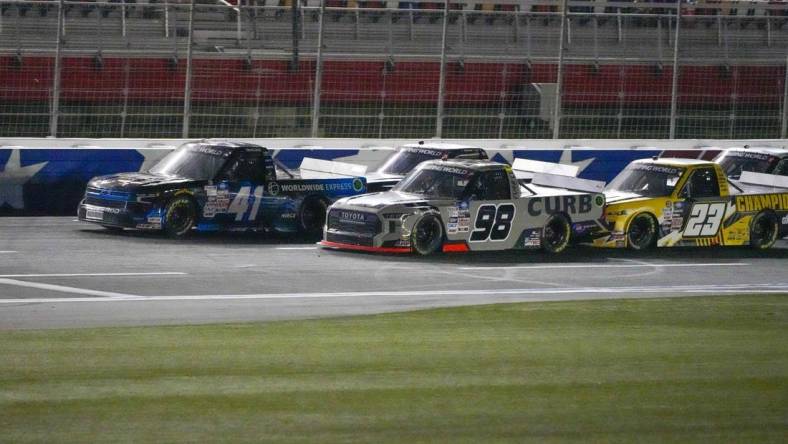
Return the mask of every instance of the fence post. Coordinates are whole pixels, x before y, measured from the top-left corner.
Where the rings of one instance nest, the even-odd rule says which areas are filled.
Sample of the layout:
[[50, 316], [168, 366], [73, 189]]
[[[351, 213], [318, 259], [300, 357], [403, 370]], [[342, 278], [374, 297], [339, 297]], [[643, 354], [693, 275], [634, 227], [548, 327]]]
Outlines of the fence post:
[[780, 137], [784, 139], [788, 138], [788, 57], [787, 55], [785, 65], [784, 88], [783, 98], [782, 115], [781, 130]]
[[676, 25], [674, 38], [673, 57], [672, 82], [671, 97], [669, 140], [675, 139], [676, 125], [678, 87], [679, 65], [679, 44], [681, 16], [681, 2], [676, 2]]
[[442, 34], [441, 56], [439, 80], [439, 87], [437, 108], [436, 117], [436, 131], [435, 136], [438, 138], [442, 138], [443, 115], [444, 109], [444, 103], [446, 76], [447, 40], [449, 4], [449, 0], [445, 0], [444, 10]]
[[299, 7], [300, 0], [292, 0], [291, 12], [292, 42], [292, 57], [290, 69], [292, 71], [297, 71], [299, 63], [299, 12], [300, 14]]
[[57, 29], [56, 38], [56, 50], [54, 66], [51, 103], [50, 106], [50, 128], [49, 135], [54, 138], [58, 133], [59, 105], [61, 84], [62, 58], [62, 33], [64, 17], [64, 4], [63, 0], [59, 0], [58, 9]]
[[564, 46], [564, 40], [568, 10], [568, 0], [562, 0], [562, 11], [560, 27], [559, 49], [555, 95], [555, 101], [553, 113], [553, 139], [558, 139], [560, 134], [561, 105], [562, 103], [561, 97], [562, 91], [563, 62]]
[[780, 138], [783, 139], [788, 138], [788, 55], [785, 58], [785, 76], [783, 79], [783, 115], [780, 124]]
[[320, 5], [318, 29], [318, 39], [317, 46], [315, 79], [314, 83], [313, 94], [311, 131], [310, 134], [311, 137], [318, 137], [319, 124], [321, 91], [323, 64], [322, 54], [325, 6], [325, 0], [321, 0]]
[[184, 139], [189, 137], [191, 110], [192, 76], [192, 64], [193, 42], [195, 4], [195, 0], [191, 0], [190, 4], [189, 23], [189, 29], [187, 47], [187, 59], [185, 79], [184, 96], [183, 122], [182, 135]]

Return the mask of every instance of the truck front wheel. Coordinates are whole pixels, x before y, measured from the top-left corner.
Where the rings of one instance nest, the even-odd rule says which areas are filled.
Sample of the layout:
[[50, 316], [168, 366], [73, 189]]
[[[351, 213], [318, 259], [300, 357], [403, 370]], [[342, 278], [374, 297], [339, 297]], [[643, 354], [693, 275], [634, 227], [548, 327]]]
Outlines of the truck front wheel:
[[635, 216], [630, 222], [626, 232], [627, 242], [630, 249], [637, 250], [644, 250], [652, 248], [656, 244], [657, 238], [657, 223], [654, 217], [650, 214], [646, 213], [642, 213]]
[[443, 243], [443, 225], [439, 217], [433, 214], [426, 214], [416, 222], [413, 228], [411, 236], [411, 243], [414, 251], [421, 255], [430, 255], [439, 251]]
[[191, 230], [194, 226], [196, 221], [196, 208], [194, 202], [188, 197], [184, 196], [180, 196], [174, 198], [167, 204], [163, 221], [163, 228], [165, 233], [172, 238], [182, 238], [189, 234]]

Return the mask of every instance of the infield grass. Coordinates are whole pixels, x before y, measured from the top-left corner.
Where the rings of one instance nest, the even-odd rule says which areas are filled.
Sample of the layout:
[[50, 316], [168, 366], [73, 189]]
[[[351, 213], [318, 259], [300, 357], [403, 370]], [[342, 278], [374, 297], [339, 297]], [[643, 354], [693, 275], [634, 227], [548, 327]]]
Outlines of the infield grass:
[[785, 442], [788, 431], [788, 296], [745, 296], [511, 304], [336, 319], [256, 324], [0, 332], [0, 442], [312, 442], [545, 442], [558, 441]]

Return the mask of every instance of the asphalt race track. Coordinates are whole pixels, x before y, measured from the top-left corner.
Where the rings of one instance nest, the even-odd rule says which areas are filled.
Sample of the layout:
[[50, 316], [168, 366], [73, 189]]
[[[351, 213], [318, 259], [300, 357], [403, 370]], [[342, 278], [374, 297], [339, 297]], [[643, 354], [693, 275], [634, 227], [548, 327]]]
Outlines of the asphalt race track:
[[788, 293], [788, 242], [781, 240], [778, 248], [763, 252], [742, 248], [656, 250], [648, 253], [576, 248], [556, 257], [530, 252], [503, 252], [479, 254], [448, 254], [430, 258], [370, 254], [324, 250], [302, 239], [262, 234], [201, 234], [179, 242], [156, 235], [129, 231], [115, 234], [95, 225], [75, 221], [73, 217], [47, 218], [5, 218], [0, 218], [0, 329], [177, 324], [276, 320], [402, 311], [434, 307], [528, 301], [704, 295], [730, 293]]

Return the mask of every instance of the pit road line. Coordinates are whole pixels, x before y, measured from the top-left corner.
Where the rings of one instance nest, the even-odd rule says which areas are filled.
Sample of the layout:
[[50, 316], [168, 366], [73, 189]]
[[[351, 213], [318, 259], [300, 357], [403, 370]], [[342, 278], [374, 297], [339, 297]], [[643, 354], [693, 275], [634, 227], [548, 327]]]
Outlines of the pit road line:
[[[569, 294], [609, 293], [613, 294], [632, 293], [659, 293], [688, 294], [711, 293], [757, 293], [788, 294], [788, 283], [775, 283], [771, 284], [747, 285], [693, 285], [671, 286], [612, 287], [531, 288], [487, 290], [447, 290], [401, 291], [349, 292], [317, 293], [292, 293], [217, 295], [170, 295], [144, 296], [128, 295], [56, 286], [46, 286], [70, 290], [74, 293], [83, 292], [83, 294], [96, 293], [101, 296], [110, 296], [110, 298], [34, 298], [0, 299], [0, 304], [27, 303], [124, 302], [175, 301], [192, 301], [270, 299], [310, 299], [333, 298], [450, 296], [552, 295]], [[48, 285], [14, 281], [31, 286]], [[0, 284], [4, 283], [9, 280], [0, 279]]]

